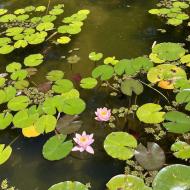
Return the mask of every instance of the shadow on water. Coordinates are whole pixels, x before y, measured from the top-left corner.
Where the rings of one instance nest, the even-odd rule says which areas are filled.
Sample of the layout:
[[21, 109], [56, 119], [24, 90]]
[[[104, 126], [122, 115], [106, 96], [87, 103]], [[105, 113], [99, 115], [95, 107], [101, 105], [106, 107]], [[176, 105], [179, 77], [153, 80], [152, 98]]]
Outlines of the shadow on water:
[[[33, 79], [37, 84], [44, 80], [46, 73], [52, 69], [60, 69], [64, 71], [67, 79], [72, 77], [79, 73], [82, 77], [89, 76], [94, 66], [88, 59], [88, 54], [92, 51], [103, 52], [105, 56], [115, 56], [119, 59], [124, 58], [130, 58], [148, 54], [154, 41], [160, 42], [164, 41], [181, 42], [186, 32], [185, 30], [175, 30], [162, 24], [164, 23], [156, 17], [150, 16], [147, 12], [150, 8], [155, 7], [157, 0], [66, 0], [64, 1], [52, 0], [52, 4], [65, 3], [65, 11], [64, 15], [69, 15], [81, 9], [88, 9], [92, 12], [84, 25], [80, 34], [76, 36], [70, 44], [63, 47], [59, 46], [49, 50], [46, 59], [46, 63], [39, 66], [39, 71], [40, 75], [35, 76]], [[92, 190], [104, 190], [106, 182], [113, 176], [124, 172], [124, 163], [111, 158], [104, 152], [102, 144], [107, 134], [111, 132], [111, 129], [106, 128], [97, 124], [94, 120], [94, 112], [97, 107], [106, 106], [106, 102], [113, 102], [113, 104], [118, 105], [120, 101], [116, 100], [112, 101], [107, 94], [95, 90], [89, 93], [82, 92], [83, 97], [87, 103], [87, 109], [81, 116], [84, 122], [83, 129], [90, 133], [95, 133], [95, 156], [83, 155], [71, 155], [63, 160], [55, 162], [51, 162], [44, 160], [41, 153], [42, 147], [48, 137], [41, 137], [34, 139], [26, 139], [21, 137], [13, 144], [13, 154], [7, 163], [0, 167], [0, 180], [7, 178], [17, 187], [21, 190], [46, 190], [53, 184], [67, 180], [76, 180], [85, 183], [91, 182]], [[12, 10], [25, 6], [32, 5], [47, 5], [47, 0], [0, 0], [0, 7], [8, 8]], [[17, 52], [9, 56], [0, 56], [1, 64], [0, 68], [2, 72], [7, 63], [17, 60], [23, 60], [23, 53]], [[73, 66], [72, 71], [66, 60], [60, 57], [70, 55], [68, 51], [75, 48], [79, 48], [79, 51], [73, 52], [81, 58], [79, 62]], [[18, 134], [17, 130], [0, 132], [0, 143], [9, 144]], [[50, 43], [24, 52], [26, 55], [30, 52], [40, 53], [50, 47]], [[168, 33], [162, 34], [156, 30], [159, 28], [165, 28]]]

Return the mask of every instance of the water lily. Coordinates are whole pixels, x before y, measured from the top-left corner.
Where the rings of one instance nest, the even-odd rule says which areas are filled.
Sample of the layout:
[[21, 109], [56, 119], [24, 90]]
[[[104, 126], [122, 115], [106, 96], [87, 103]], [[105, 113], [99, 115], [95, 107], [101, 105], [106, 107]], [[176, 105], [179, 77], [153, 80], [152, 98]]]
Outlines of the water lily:
[[87, 135], [85, 131], [82, 134], [82, 135], [76, 133], [75, 138], [72, 139], [76, 142], [77, 145], [74, 147], [73, 147], [72, 151], [79, 151], [81, 152], [86, 151], [91, 154], [94, 154], [94, 150], [93, 149], [90, 145], [94, 142], [93, 135], [94, 134]]
[[111, 110], [106, 108], [106, 107], [102, 108], [97, 108], [96, 112], [95, 113], [97, 117], [94, 118], [98, 121], [109, 121], [109, 120], [111, 116]]

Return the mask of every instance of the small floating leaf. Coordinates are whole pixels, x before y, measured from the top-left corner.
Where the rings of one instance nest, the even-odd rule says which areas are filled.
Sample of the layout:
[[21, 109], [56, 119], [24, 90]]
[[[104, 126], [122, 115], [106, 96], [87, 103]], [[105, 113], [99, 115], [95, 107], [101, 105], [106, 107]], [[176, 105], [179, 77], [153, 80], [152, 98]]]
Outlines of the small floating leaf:
[[40, 65], [43, 61], [43, 57], [44, 58], [42, 54], [33, 54], [31, 55], [30, 55], [24, 59], [24, 64], [27, 66], [32, 67]]
[[8, 106], [9, 109], [13, 111], [17, 111], [25, 109], [29, 104], [30, 100], [27, 96], [22, 96], [24, 95], [15, 97], [9, 101], [7, 106]]
[[53, 161], [62, 159], [68, 155], [71, 151], [73, 147], [72, 141], [71, 140], [67, 141], [65, 141], [66, 137], [66, 135], [65, 135], [59, 134], [61, 135], [56, 135], [52, 137], [44, 144], [42, 153], [43, 153], [44, 158], [48, 160]]
[[89, 77], [87, 78], [83, 78], [80, 82], [80, 86], [85, 89], [91, 89], [95, 87], [96, 87], [97, 83], [97, 80], [93, 78]]
[[7, 161], [11, 155], [12, 151], [12, 148], [10, 146], [6, 146], [5, 148], [5, 144], [0, 144], [0, 165], [1, 165]]

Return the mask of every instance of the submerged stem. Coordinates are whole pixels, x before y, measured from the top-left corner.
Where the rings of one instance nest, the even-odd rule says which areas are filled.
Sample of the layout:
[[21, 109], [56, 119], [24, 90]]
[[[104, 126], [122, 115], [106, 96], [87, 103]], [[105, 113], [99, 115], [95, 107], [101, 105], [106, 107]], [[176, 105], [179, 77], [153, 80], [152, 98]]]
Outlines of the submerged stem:
[[48, 0], [48, 3], [46, 11], [46, 16], [47, 14], [48, 13], [51, 1], [52, 0]]
[[164, 97], [165, 100], [170, 104], [170, 103], [167, 97], [162, 93], [158, 90], [152, 87], [144, 82], [140, 80], [137, 80], [148, 87], [152, 89], [158, 93], [163, 97]]
[[57, 31], [53, 33], [45, 40], [47, 41], [54, 37], [58, 32]]
[[15, 141], [16, 143], [16, 140], [21, 136], [19, 135], [13, 139], [9, 144], [10, 147]]

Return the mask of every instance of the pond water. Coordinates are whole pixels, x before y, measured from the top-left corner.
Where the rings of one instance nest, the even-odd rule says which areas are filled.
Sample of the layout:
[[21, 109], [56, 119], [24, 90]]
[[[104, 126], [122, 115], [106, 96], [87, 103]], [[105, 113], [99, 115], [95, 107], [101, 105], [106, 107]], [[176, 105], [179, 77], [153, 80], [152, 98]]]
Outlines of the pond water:
[[[106, 56], [115, 56], [119, 59], [136, 57], [150, 53], [150, 49], [154, 41], [162, 42], [164, 41], [179, 42], [183, 42], [185, 30], [174, 30], [162, 23], [157, 17], [153, 17], [146, 12], [157, 4], [157, 0], [63, 0], [65, 1], [52, 0], [52, 4], [65, 3], [65, 11], [64, 15], [69, 15], [81, 9], [89, 9], [91, 13], [85, 23], [80, 34], [76, 35], [70, 44], [65, 46], [52, 49], [50, 44], [48, 44], [31, 49], [27, 48], [27, 51], [17, 52], [12, 53], [11, 56], [0, 56], [1, 63], [0, 68], [2, 72], [7, 64], [13, 61], [23, 59], [23, 54], [29, 54], [29, 52], [39, 52], [48, 51], [45, 63], [38, 67], [38, 74], [31, 79], [38, 84], [44, 81], [46, 73], [53, 69], [64, 70], [66, 78], [71, 79], [78, 76], [86, 77], [90, 75], [94, 65], [88, 58], [88, 54], [92, 51], [102, 52]], [[11, 157], [5, 164], [0, 167], [0, 180], [7, 178], [13, 184], [20, 190], [46, 190], [52, 185], [60, 181], [73, 180], [79, 181], [85, 184], [90, 182], [93, 190], [103, 190], [107, 181], [113, 176], [124, 172], [125, 162], [114, 160], [106, 154], [103, 148], [102, 143], [106, 136], [112, 130], [99, 125], [94, 119], [94, 112], [96, 108], [111, 102], [116, 105], [122, 105], [123, 102], [111, 99], [106, 93], [94, 90], [89, 92], [85, 91], [81, 91], [81, 95], [87, 104], [87, 109], [81, 116], [83, 123], [81, 131], [85, 130], [89, 133], [95, 133], [95, 156], [72, 154], [66, 158], [59, 161], [53, 162], [48, 161], [43, 158], [41, 153], [43, 145], [49, 136], [32, 139], [27, 139], [21, 136], [12, 144], [13, 152]], [[30, 5], [47, 5], [47, 0], [0, 0], [0, 7], [7, 8], [12, 10]], [[0, 131], [0, 143], [8, 144], [20, 134], [15, 130], [8, 130], [4, 131]], [[63, 57], [75, 54], [80, 57], [80, 61], [71, 67]], [[159, 28], [165, 28], [169, 32], [162, 34], [156, 30]], [[75, 48], [79, 48], [79, 51], [68, 52]]]

